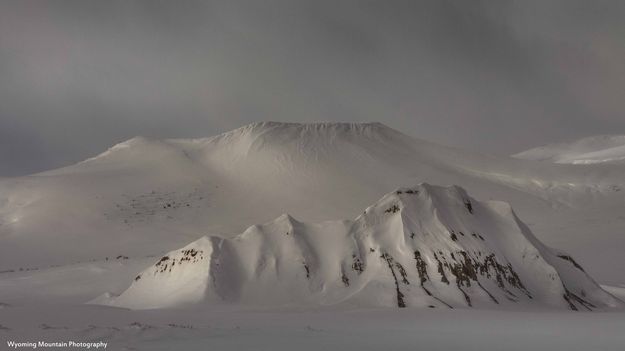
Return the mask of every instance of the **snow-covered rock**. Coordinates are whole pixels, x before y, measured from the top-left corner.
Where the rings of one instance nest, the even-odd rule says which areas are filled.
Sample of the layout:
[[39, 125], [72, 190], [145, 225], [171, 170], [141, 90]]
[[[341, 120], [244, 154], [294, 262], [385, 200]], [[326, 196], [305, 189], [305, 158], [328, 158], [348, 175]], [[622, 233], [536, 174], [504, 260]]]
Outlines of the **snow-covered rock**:
[[253, 226], [233, 238], [203, 237], [182, 248], [170, 252], [136, 277], [128, 289], [119, 296], [102, 296], [95, 303], [139, 309], [169, 307], [195, 303], [269, 305], [327, 305], [419, 307], [490, 307], [535, 304], [578, 310], [590, 310], [624, 306], [622, 302], [600, 288], [569, 255], [551, 250], [542, 244], [518, 218], [507, 203], [494, 201], [480, 202], [469, 196], [459, 186], [441, 187], [424, 183], [410, 188], [402, 188], [387, 194], [354, 220], [313, 223], [301, 222], [286, 214], [266, 224]]

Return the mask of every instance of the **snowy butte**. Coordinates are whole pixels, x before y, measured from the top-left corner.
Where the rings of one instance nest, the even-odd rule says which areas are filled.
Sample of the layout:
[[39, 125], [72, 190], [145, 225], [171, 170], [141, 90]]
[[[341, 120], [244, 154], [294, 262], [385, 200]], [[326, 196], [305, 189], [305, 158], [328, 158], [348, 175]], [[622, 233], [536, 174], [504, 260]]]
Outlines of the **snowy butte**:
[[127, 290], [118, 296], [102, 296], [93, 302], [138, 309], [171, 307], [202, 303], [212, 304], [285, 305], [330, 305], [445, 308], [468, 307], [538, 306], [576, 310], [591, 310], [622, 307], [623, 303], [600, 288], [570, 256], [544, 246], [517, 217], [507, 203], [494, 201], [482, 202], [472, 199], [460, 186], [440, 187], [424, 183], [414, 187], [398, 189], [386, 195], [352, 221], [333, 221], [317, 223], [301, 222], [286, 214], [266, 224], [253, 226], [233, 238], [203, 237], [180, 249], [170, 252], [137, 276]]

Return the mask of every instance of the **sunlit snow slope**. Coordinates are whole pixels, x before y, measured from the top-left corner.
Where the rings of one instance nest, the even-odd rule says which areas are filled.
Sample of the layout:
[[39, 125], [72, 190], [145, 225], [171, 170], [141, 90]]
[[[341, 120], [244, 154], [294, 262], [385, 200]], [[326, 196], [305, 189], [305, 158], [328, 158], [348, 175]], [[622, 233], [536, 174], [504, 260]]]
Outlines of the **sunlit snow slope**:
[[137, 276], [129, 289], [117, 297], [103, 297], [93, 302], [133, 308], [161, 308], [197, 302], [258, 304], [265, 305], [349, 304], [357, 306], [438, 307], [449, 308], [461, 306], [478, 307], [485, 306], [539, 304], [576, 310], [589, 310], [623, 306], [622, 302], [600, 288], [569, 255], [553, 251], [541, 244], [516, 216], [508, 204], [501, 202], [479, 202], [469, 197], [463, 189], [455, 186], [446, 188], [423, 184], [415, 187], [400, 189], [386, 195], [354, 220], [309, 224], [285, 215], [263, 225], [257, 225], [230, 239], [203, 237], [181, 249], [172, 251]]
[[513, 157], [530, 160], [545, 161], [567, 164], [585, 164], [608, 163], [625, 163], [625, 136], [618, 135], [616, 136], [598, 136], [588, 137], [568, 143], [552, 144], [535, 148], [513, 155]]
[[286, 212], [310, 222], [341, 218], [355, 218], [361, 210], [401, 184], [429, 183], [462, 186], [480, 199], [498, 199], [510, 202], [537, 235], [548, 244], [566, 249], [603, 282], [622, 282], [618, 274], [625, 261], [621, 251], [625, 245], [623, 207], [624, 167], [600, 164], [584, 167], [494, 157], [466, 152], [415, 139], [378, 123], [324, 123], [302, 124], [265, 122], [252, 124], [214, 137], [182, 140], [156, 140], [138, 137], [119, 144], [98, 156], [68, 167], [29, 176], [0, 180], [0, 271], [43, 267], [122, 255], [136, 257], [166, 252], [208, 234], [230, 238], [254, 223], [265, 223]]

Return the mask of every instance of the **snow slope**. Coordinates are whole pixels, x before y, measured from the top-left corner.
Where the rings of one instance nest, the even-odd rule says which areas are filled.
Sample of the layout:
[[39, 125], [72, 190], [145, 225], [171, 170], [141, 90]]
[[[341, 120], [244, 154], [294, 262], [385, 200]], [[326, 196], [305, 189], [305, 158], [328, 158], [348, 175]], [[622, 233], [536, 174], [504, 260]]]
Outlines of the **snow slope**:
[[353, 221], [340, 221], [309, 224], [285, 215], [263, 225], [253, 226], [234, 238], [204, 237], [178, 250], [174, 250], [137, 276], [131, 286], [119, 296], [95, 299], [96, 303], [139, 309], [170, 307], [205, 301], [212, 303], [238, 303], [256, 305], [333, 305], [423, 307], [491, 306], [515, 304], [540, 304], [563, 308], [591, 310], [598, 308], [622, 307], [623, 303], [600, 288], [569, 255], [556, 252], [542, 245], [516, 216], [508, 204], [500, 202], [480, 202], [472, 198], [459, 186], [443, 187], [422, 184], [415, 187], [399, 189], [386, 195]]
[[620, 190], [625, 187], [624, 168], [617, 165], [595, 165], [583, 168], [474, 154], [412, 138], [378, 123], [322, 123], [304, 124], [265, 122], [252, 124], [217, 136], [202, 139], [156, 140], [140, 137], [118, 144], [102, 154], [72, 166], [29, 176], [0, 180], [0, 271], [36, 268], [123, 256], [138, 257], [166, 252], [208, 234], [230, 238], [255, 223], [265, 223], [285, 212], [314, 222], [338, 218], [355, 218], [361, 210], [401, 184], [424, 182], [445, 185], [458, 184], [481, 199], [500, 199], [511, 203], [536, 234], [549, 245], [561, 247], [575, 255], [601, 282], [618, 283], [624, 280], [618, 267], [625, 265], [621, 251], [625, 244], [625, 237], [621, 234], [625, 219], [621, 214], [625, 201]]
[[610, 136], [606, 135], [583, 138], [572, 142], [564, 143], [552, 144], [535, 148], [514, 155], [512, 156], [521, 159], [541, 161], [546, 161], [565, 164], [585, 164], [608, 163], [625, 163], [625, 136], [621, 135]]

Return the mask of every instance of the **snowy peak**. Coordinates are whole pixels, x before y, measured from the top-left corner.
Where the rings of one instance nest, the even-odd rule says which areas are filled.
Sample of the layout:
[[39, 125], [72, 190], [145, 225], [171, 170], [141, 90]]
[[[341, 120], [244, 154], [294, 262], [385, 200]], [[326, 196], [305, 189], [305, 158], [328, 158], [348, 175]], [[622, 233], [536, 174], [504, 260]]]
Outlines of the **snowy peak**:
[[280, 131], [296, 129], [322, 132], [333, 131], [335, 132], [340, 131], [356, 131], [387, 130], [391, 128], [379, 122], [325, 122], [303, 123], [268, 121], [264, 121], [260, 122], [254, 122], [234, 130], [230, 133], [245, 132], [265, 132], [271, 130]]
[[230, 150], [237, 150], [239, 154], [246, 155], [252, 152], [258, 152], [265, 151], [279, 154], [281, 153], [288, 154], [290, 158], [294, 156], [305, 157], [310, 154], [324, 154], [324, 152], [334, 152], [336, 147], [352, 144], [361, 147], [372, 143], [380, 145], [395, 144], [404, 140], [408, 137], [380, 123], [292, 123], [270, 122], [260, 122], [250, 124], [214, 137], [205, 139], [201, 143], [205, 151], [222, 148]]
[[323, 141], [344, 138], [364, 137], [371, 138], [387, 138], [401, 133], [379, 122], [356, 123], [338, 122], [293, 123], [266, 121], [252, 123], [230, 131], [211, 137], [192, 139], [167, 139], [161, 140], [138, 136], [117, 144], [103, 154], [108, 154], [114, 151], [132, 148], [138, 148], [160, 143], [175, 146], [192, 148], [196, 146], [209, 145], [215, 143], [239, 143], [258, 144], [269, 143], [274, 144], [295, 139], [313, 139]]
[[389, 133], [396, 133], [396, 131], [379, 122], [365, 122], [359, 123], [337, 122], [296, 123], [267, 121], [265, 122], [257, 122], [249, 124], [229, 132], [222, 134], [222, 136], [228, 135], [243, 136], [260, 136], [269, 134], [272, 135], [278, 134], [283, 135], [297, 135], [301, 136], [306, 135], [381, 135]]
[[347, 145], [357, 149], [365, 149], [373, 144], [377, 147], [395, 146], [404, 147], [401, 143], [412, 139], [378, 122], [368, 123], [340, 123], [330, 122], [308, 123], [256, 122], [212, 137], [192, 139], [155, 139], [139, 136], [117, 144], [100, 154], [65, 169], [73, 170], [94, 164], [100, 165], [129, 164], [143, 163], [147, 161], [178, 162], [182, 159], [192, 162], [199, 167], [212, 167], [214, 163], [220, 164], [225, 162], [222, 157], [237, 161], [242, 161], [254, 157], [269, 157], [285, 162], [309, 161], [311, 159], [331, 155]]
[[513, 157], [523, 159], [541, 161], [547, 161], [556, 163], [575, 164], [617, 163], [621, 163], [625, 162], [625, 135], [603, 135], [583, 138], [572, 142], [566, 143], [552, 144], [532, 149], [513, 155]]
[[286, 214], [271, 222], [250, 227], [243, 233], [231, 239], [205, 237], [179, 250], [172, 251], [138, 276], [128, 289], [118, 297], [98, 299], [98, 303], [135, 308], [161, 308], [201, 302], [212, 303], [238, 303], [256, 305], [336, 305], [407, 307], [485, 307], [538, 304], [575, 310], [620, 307], [622, 303], [601, 289], [569, 255], [554, 252], [542, 245], [516, 217], [509, 207], [497, 202], [480, 202], [472, 198], [460, 187], [442, 187], [423, 184], [409, 188], [401, 188], [386, 195], [353, 221], [336, 221], [316, 223], [300, 222]]

